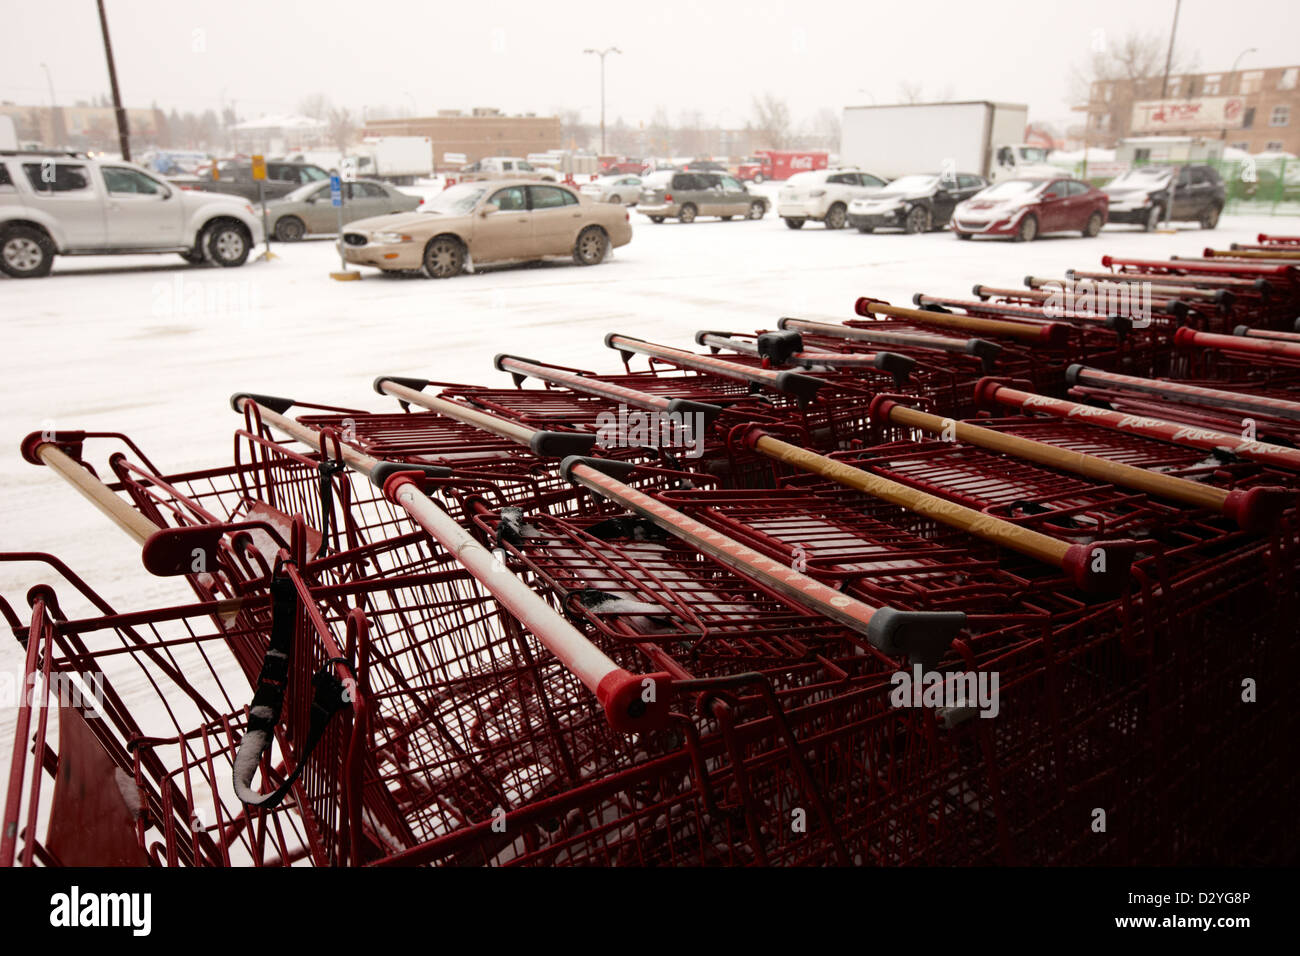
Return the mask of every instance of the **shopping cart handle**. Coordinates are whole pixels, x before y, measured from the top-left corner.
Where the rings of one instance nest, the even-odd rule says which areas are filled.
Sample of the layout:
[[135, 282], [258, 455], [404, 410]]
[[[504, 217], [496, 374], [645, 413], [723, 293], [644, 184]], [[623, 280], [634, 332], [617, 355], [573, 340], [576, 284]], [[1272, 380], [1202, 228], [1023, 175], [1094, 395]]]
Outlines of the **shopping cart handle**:
[[880, 607], [872, 616], [867, 629], [867, 635], [871, 644], [886, 654], [897, 657], [906, 656], [909, 661], [921, 664], [923, 668], [929, 668], [938, 661], [949, 647], [957, 634], [966, 624], [966, 613], [955, 611], [923, 611], [901, 610], [889, 607]]
[[777, 332], [768, 332], [759, 335], [756, 340], [759, 355], [777, 364], [786, 364], [792, 355], [803, 350], [803, 341], [801, 333], [791, 330], [784, 330]]
[[564, 459], [572, 455], [589, 454], [595, 447], [598, 437], [595, 433], [547, 431], [534, 431], [528, 443], [531, 452], [540, 457]]
[[571, 470], [576, 465], [584, 465], [609, 476], [621, 480], [636, 471], [639, 466], [635, 463], [611, 459], [585, 457], [581, 455], [573, 455], [563, 459], [559, 467], [560, 474], [564, 479], [572, 481]]
[[239, 392], [232, 395], [230, 399], [230, 407], [236, 412], [243, 412], [242, 404], [243, 400], [248, 400], [281, 414], [296, 404], [295, 400], [287, 398], [246, 392]]
[[381, 461], [370, 470], [369, 478], [375, 486], [382, 488], [388, 477], [397, 472], [420, 472], [427, 478], [450, 478], [455, 473], [451, 467], [386, 461]]
[[388, 395], [382, 386], [386, 381], [409, 388], [415, 391], [421, 391], [429, 384], [429, 380], [418, 378], [394, 376], [379, 376], [374, 379], [372, 385], [375, 392], [382, 395]]
[[150, 535], [142, 545], [141, 557], [144, 567], [155, 576], [174, 576], [216, 572], [219, 567], [219, 543], [223, 536], [243, 531], [259, 530], [265, 533], [282, 549], [291, 550], [291, 544], [285, 540], [281, 531], [267, 521], [251, 520], [224, 524], [210, 524], [163, 528]]

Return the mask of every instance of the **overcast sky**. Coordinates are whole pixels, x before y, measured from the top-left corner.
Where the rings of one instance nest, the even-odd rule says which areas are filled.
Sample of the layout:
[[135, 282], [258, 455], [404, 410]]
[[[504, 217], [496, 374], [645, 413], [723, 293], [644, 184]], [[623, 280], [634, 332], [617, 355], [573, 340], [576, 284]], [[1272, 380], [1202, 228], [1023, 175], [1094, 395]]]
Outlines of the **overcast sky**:
[[[976, 0], [972, 2], [791, 2], [758, 0], [620, 3], [488, 2], [438, 4], [413, 0], [291, 3], [280, 0], [106, 0], [121, 86], [126, 105], [200, 110], [234, 102], [241, 118], [293, 111], [305, 96], [318, 92], [359, 112], [364, 105], [418, 110], [496, 106], [508, 112], [578, 110], [593, 123], [599, 117], [600, 89], [597, 57], [583, 55], [583, 48], [617, 46], [623, 53], [607, 59], [607, 118], [644, 121], [661, 105], [674, 121], [685, 110], [700, 110], [707, 121], [743, 126], [754, 94], [769, 90], [788, 101], [797, 123], [826, 107], [898, 101], [901, 81], [920, 83], [926, 98], [983, 99], [1028, 103], [1031, 119], [1068, 120], [1068, 68], [1086, 61], [1093, 44], [1135, 30], [1167, 37], [1175, 0], [1091, 0], [1068, 4]], [[40, 0], [34, 3], [5, 3], [0, 45], [0, 101], [48, 104], [47, 64], [60, 105], [106, 93], [109, 88], [94, 0]], [[1196, 57], [1201, 70], [1227, 70], [1240, 52], [1256, 46], [1241, 67], [1293, 65], [1300, 61], [1300, 0], [1184, 0], [1178, 28], [1179, 49]]]

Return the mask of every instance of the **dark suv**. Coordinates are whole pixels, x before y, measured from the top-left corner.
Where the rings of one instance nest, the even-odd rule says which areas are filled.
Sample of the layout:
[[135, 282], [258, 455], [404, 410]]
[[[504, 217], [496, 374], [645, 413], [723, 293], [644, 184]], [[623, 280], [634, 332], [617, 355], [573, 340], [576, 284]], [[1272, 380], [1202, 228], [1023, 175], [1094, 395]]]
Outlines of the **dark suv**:
[[[1217, 171], [1211, 166], [1202, 164], [1182, 165], [1146, 165], [1131, 169], [1105, 186], [1103, 190], [1110, 198], [1109, 222], [1140, 224], [1147, 231], [1154, 230], [1161, 221], [1197, 221], [1205, 229], [1215, 229], [1226, 200], [1225, 186]], [[1169, 200], [1172, 183], [1172, 206]]]
[[[175, 183], [184, 188], [239, 196], [251, 202], [257, 202], [259, 195], [259, 184], [252, 176], [251, 163], [242, 159], [218, 163], [219, 178], [214, 180], [209, 177], [172, 177]], [[267, 200], [282, 198], [300, 187], [315, 182], [323, 182], [329, 179], [329, 172], [316, 165], [296, 162], [268, 161], [266, 165], [266, 177], [261, 186], [261, 192]]]

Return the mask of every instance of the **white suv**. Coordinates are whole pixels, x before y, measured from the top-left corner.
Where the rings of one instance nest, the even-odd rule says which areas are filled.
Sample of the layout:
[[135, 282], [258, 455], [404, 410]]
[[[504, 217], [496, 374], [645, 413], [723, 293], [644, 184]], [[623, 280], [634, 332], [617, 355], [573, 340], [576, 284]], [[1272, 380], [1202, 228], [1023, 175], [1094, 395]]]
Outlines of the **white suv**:
[[777, 207], [778, 214], [790, 229], [800, 229], [807, 220], [822, 221], [828, 229], [840, 229], [846, 225], [848, 204], [854, 200], [872, 195], [885, 187], [885, 180], [857, 169], [836, 168], [799, 173], [789, 178], [779, 193]]
[[192, 263], [208, 262], [227, 267], [242, 265], [263, 235], [260, 217], [244, 199], [220, 194], [184, 190], [129, 162], [92, 159], [80, 154], [62, 152], [0, 151], [0, 270], [16, 279], [48, 275], [55, 255], [92, 255], [146, 253], [177, 253]]

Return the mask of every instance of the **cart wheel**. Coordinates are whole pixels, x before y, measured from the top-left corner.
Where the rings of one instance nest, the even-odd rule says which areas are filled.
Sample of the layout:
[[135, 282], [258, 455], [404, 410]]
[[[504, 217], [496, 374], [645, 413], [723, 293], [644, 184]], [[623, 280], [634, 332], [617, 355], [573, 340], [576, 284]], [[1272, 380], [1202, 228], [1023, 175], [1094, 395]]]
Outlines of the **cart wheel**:
[[760, 202], [755, 202], [750, 205], [748, 216], [749, 220], [759, 220], [763, 218], [766, 212], [766, 206]]
[[13, 278], [30, 278], [47, 276], [51, 269], [55, 251], [54, 244], [43, 231], [25, 226], [15, 226], [0, 232], [0, 270]]
[[289, 242], [301, 240], [305, 233], [305, 225], [297, 216], [286, 216], [277, 220], [273, 232], [276, 239], [280, 241]]
[[448, 278], [459, 274], [464, 267], [465, 249], [460, 240], [454, 236], [443, 235], [434, 237], [426, 247], [423, 259], [425, 272], [432, 278]]
[[682, 223], [691, 223], [695, 220], [697, 213], [696, 207], [692, 204], [688, 203], [683, 206], [679, 213], [679, 218]]
[[1090, 238], [1094, 238], [1100, 233], [1102, 226], [1102, 218], [1100, 212], [1094, 212], [1089, 218], [1083, 232], [1084, 237]]
[[573, 254], [574, 261], [580, 265], [589, 266], [600, 264], [604, 259], [607, 253], [609, 245], [609, 239], [604, 230], [598, 226], [588, 226], [578, 235]]
[[837, 230], [842, 229], [846, 223], [846, 207], [841, 203], [834, 203], [827, 212], [824, 222], [826, 229]]
[[222, 267], [240, 267], [247, 260], [251, 246], [250, 238], [242, 224], [232, 220], [218, 220], [207, 227], [203, 244], [204, 251], [209, 261]]
[[1032, 241], [1038, 236], [1038, 222], [1036, 217], [1032, 215], [1026, 215], [1016, 233], [1013, 241], [1021, 242]]

